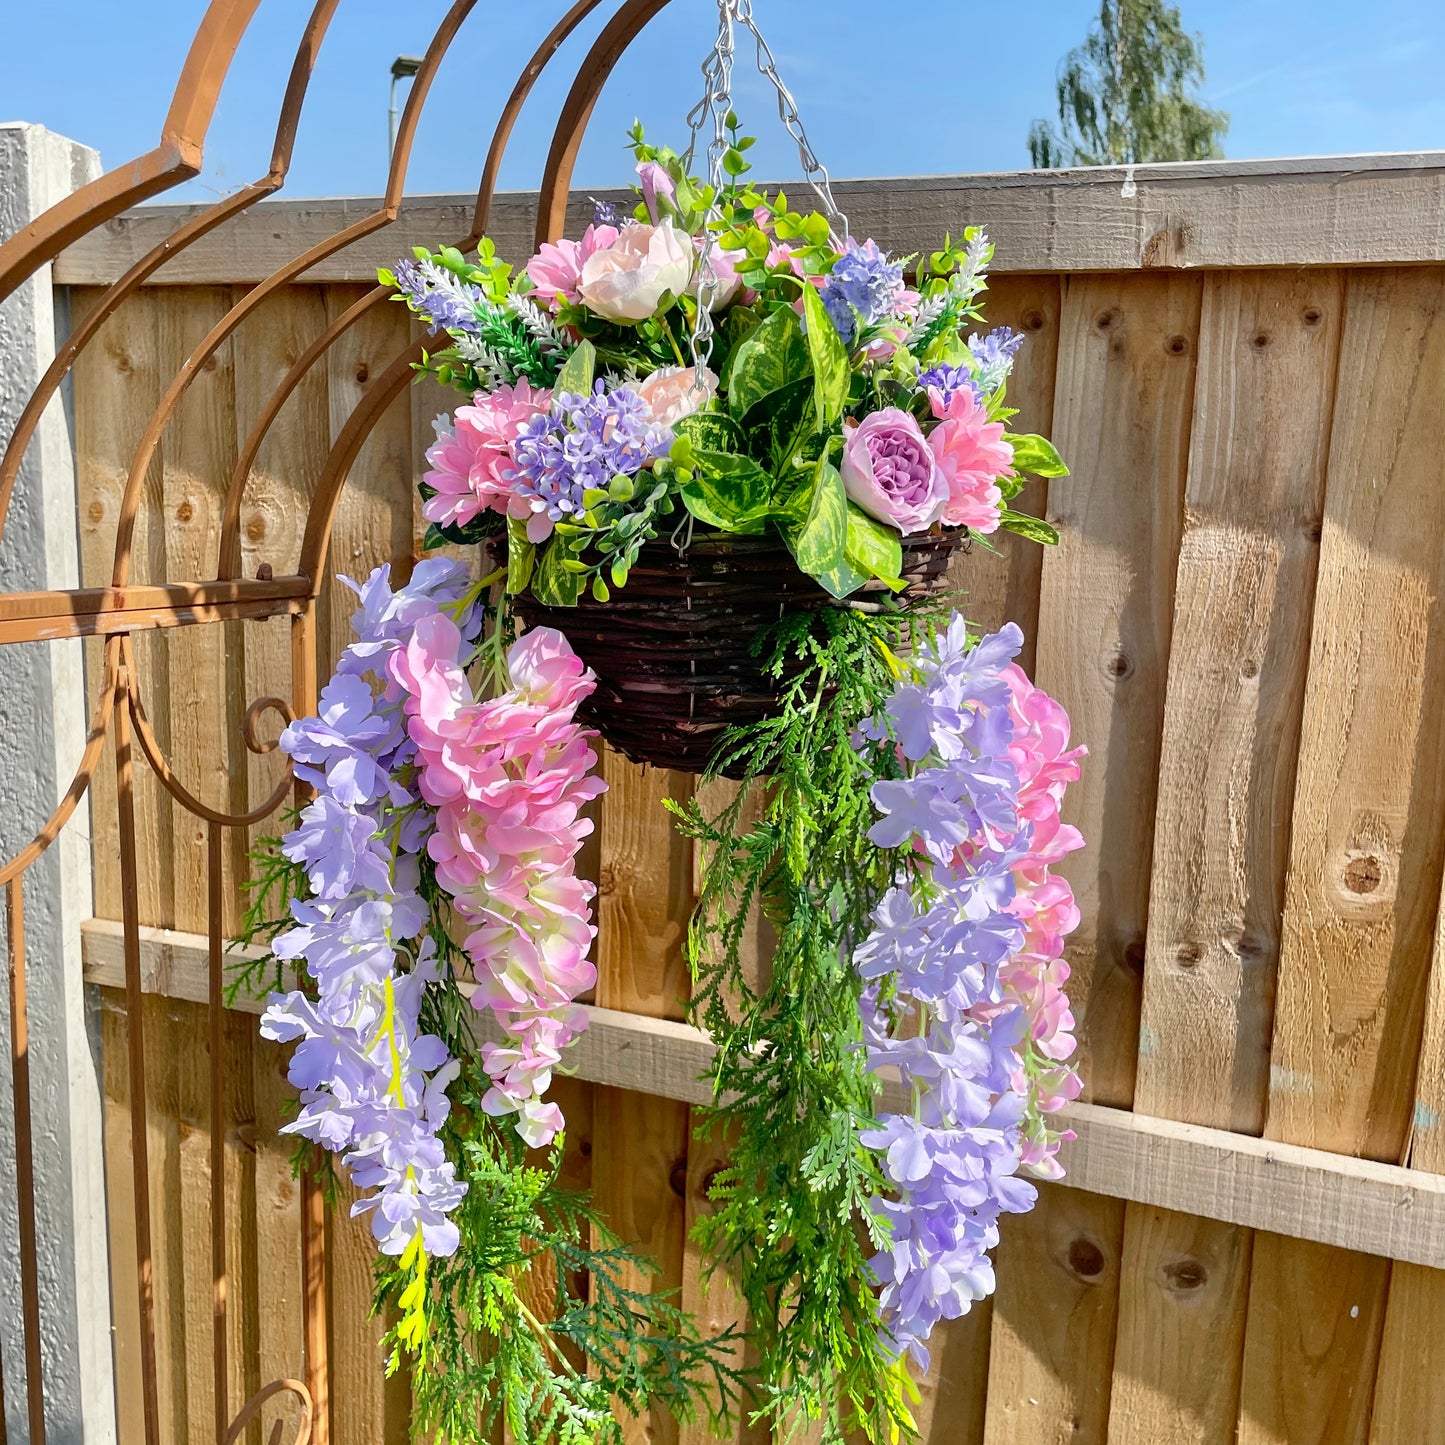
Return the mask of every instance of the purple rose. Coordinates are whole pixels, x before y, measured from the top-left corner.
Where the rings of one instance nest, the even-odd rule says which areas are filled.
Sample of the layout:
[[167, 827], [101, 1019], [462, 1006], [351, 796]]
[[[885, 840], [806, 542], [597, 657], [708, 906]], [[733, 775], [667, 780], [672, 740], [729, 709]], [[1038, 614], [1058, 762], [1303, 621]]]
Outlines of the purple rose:
[[899, 408], [886, 408], [870, 415], [847, 434], [840, 470], [848, 496], [865, 512], [907, 535], [924, 530], [940, 517], [948, 498], [948, 487], [915, 417]]

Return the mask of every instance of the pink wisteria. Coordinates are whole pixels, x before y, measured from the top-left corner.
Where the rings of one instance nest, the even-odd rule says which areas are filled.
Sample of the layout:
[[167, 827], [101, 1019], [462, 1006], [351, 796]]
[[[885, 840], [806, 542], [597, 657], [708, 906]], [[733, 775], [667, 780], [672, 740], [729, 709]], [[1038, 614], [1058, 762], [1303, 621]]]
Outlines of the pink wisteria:
[[593, 680], [560, 633], [542, 627], [524, 635], [506, 654], [511, 687], [499, 697], [477, 702], [463, 669], [467, 648], [450, 617], [439, 613], [418, 623], [406, 647], [391, 657], [391, 676], [406, 693], [407, 731], [416, 748], [419, 793], [436, 811], [436, 828], [427, 844], [439, 881], [470, 928], [464, 943], [476, 977], [475, 1006], [491, 1009], [507, 1034], [503, 1043], [482, 1045], [483, 1064], [492, 1083], [482, 1105], [494, 1117], [515, 1114], [518, 1133], [532, 1147], [547, 1144], [564, 1125], [560, 1109], [543, 1099], [562, 1052], [587, 1021], [575, 999], [596, 981], [588, 954], [594, 934], [590, 905], [595, 886], [575, 876], [575, 855], [593, 826], [580, 809], [606, 788], [594, 772], [593, 735], [574, 721], [577, 705], [593, 690]]

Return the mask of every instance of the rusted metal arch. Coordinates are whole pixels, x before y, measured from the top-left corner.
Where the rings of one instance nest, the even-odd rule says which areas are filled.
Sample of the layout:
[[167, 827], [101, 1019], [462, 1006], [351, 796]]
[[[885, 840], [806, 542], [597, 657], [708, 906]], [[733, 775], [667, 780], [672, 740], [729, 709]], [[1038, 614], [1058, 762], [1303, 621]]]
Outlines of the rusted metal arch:
[[[578, 151], [595, 103], [618, 60], [651, 20], [666, 7], [670, 0], [627, 0], [592, 45], [567, 96], [552, 140], [538, 204], [537, 242], [559, 239], [565, 224], [566, 204]], [[341, 492], [364, 443], [389, 406], [403, 392], [423, 349], [419, 341], [404, 351], [362, 397], [328, 455], [312, 499], [302, 546], [300, 571], [313, 579], [322, 578], [333, 523]]]
[[16, 477], [43, 414], [79, 355], [123, 301], [161, 268], [170, 258], [282, 187], [289, 169], [300, 116], [320, 48], [340, 0], [317, 0], [296, 55], [279, 117], [270, 165], [265, 176], [193, 218], [142, 258], [104, 292], [94, 308], [64, 342], [26, 406], [0, 460], [0, 542], [3, 536]]
[[199, 174], [205, 140], [221, 89], [237, 49], [260, 4], [260, 0], [212, 0], [188, 54], [156, 149], [103, 175], [42, 214], [0, 247], [0, 301], [69, 245], [132, 206]]
[[[292, 613], [292, 700], [266, 697], [250, 704], [242, 729], [246, 747], [259, 754], [275, 747], [258, 739], [257, 722], [266, 710], [288, 718], [316, 706], [314, 617], [337, 502], [361, 448], [388, 406], [406, 389], [420, 345], [405, 348], [361, 398], [330, 450], [313, 493], [297, 576], [253, 582], [239, 580], [239, 522], [244, 490], [261, 445], [299, 381], [361, 316], [387, 298], [380, 288], [361, 299], [309, 346], [275, 390], [242, 447], [228, 486], [215, 579], [129, 587], [130, 555], [144, 478], [166, 427], [197, 372], [264, 300], [323, 258], [395, 220], [420, 117], [435, 74], [476, 0], [455, 0], [435, 36], [407, 101], [380, 210], [291, 261], [242, 299], [193, 351], [167, 389], [133, 458], [118, 523], [112, 587], [0, 597], [0, 644], [52, 636], [104, 636], [104, 672], [82, 760], [61, 803], [31, 843], [0, 871], [7, 893], [12, 1002], [12, 1056], [23, 1061], [25, 1051], [23, 874], [59, 834], [86, 793], [108, 737], [116, 749], [131, 1093], [143, 1411], [147, 1445], [159, 1440], [145, 1108], [145, 1068], [135, 839], [134, 750], [136, 742], [170, 797], [208, 824], [213, 1178], [224, 1172], [224, 1109], [219, 1032], [222, 1000], [222, 828], [245, 826], [273, 812], [296, 786], [288, 775], [260, 806], [239, 814], [211, 808], [179, 782], [145, 716], [130, 630]], [[102, 177], [46, 213], [0, 248], [0, 301], [71, 243], [127, 208], [197, 173], [219, 92], [260, 0], [212, 0], [192, 45], [157, 148]], [[263, 178], [191, 219], [114, 283], [64, 346], [38, 385], [0, 459], [0, 533], [27, 445], [68, 370], [118, 307], [172, 257], [283, 185], [307, 85], [339, 0], [317, 0], [301, 40], [279, 117], [271, 166]], [[217, 1445], [235, 1441], [268, 1401], [288, 1393], [302, 1404], [294, 1445], [329, 1445], [323, 1201], [313, 1181], [303, 1181], [303, 1289], [307, 1384], [279, 1380], [263, 1388], [228, 1425], [224, 1200], [212, 1202], [215, 1421]], [[572, 84], [554, 133], [543, 178], [537, 234], [544, 239], [560, 234], [580, 140], [603, 85], [623, 52], [668, 0], [625, 0], [590, 48]], [[545, 66], [601, 0], [574, 0], [524, 67], [502, 110], [481, 175], [468, 250], [484, 235], [503, 156], [523, 107]], [[38, 1336], [38, 1282], [22, 1280], [26, 1307], [29, 1408], [34, 1442], [43, 1445], [44, 1429]], [[28, 1093], [16, 1087], [16, 1115], [22, 1235], [35, 1233]], [[270, 1441], [281, 1445], [279, 1421]]]
[[[373, 308], [390, 300], [388, 288], [378, 286], [354, 303], [305, 349], [265, 403], [240, 451], [228, 489], [218, 550], [218, 579], [238, 576], [241, 563], [239, 530], [244, 491], [261, 448], [290, 396], [335, 342]], [[485, 236], [502, 160], [520, 112], [549, 61], [586, 16], [596, 9], [602, 0], [577, 0], [541, 42], [516, 82], [493, 133], [479, 186], [471, 233], [455, 243], [465, 254]]]

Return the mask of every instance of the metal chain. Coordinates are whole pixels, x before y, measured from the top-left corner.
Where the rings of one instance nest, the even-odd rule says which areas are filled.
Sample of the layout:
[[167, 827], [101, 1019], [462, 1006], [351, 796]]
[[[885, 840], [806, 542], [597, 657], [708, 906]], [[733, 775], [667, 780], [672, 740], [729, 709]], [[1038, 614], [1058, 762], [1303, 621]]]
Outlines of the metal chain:
[[841, 249], [849, 234], [848, 219], [835, 202], [828, 170], [819, 160], [807, 136], [794, 97], [777, 72], [776, 60], [754, 18], [752, 0], [718, 0], [719, 20], [717, 41], [701, 67], [705, 85], [703, 98], [688, 115], [689, 143], [682, 160], [688, 170], [694, 162], [698, 141], [710, 119], [713, 133], [707, 147], [708, 181], [713, 197], [704, 225], [704, 243], [699, 265], [697, 312], [689, 345], [695, 370], [693, 392], [703, 391], [703, 370], [711, 359], [714, 330], [710, 311], [720, 285], [713, 256], [711, 225], [721, 217], [721, 194], [725, 183], [723, 162], [729, 148], [727, 118], [732, 109], [731, 93], [737, 29], [740, 25], [755, 42], [757, 69], [776, 89], [779, 118], [797, 146], [805, 178], [819, 200], [830, 222], [834, 245]]

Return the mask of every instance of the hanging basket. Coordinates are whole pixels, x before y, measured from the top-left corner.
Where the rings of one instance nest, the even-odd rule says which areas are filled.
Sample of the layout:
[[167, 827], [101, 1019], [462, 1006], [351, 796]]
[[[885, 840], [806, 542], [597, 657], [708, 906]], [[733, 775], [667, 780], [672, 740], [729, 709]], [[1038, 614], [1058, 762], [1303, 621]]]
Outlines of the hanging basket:
[[[761, 722], [778, 704], [778, 683], [765, 676], [752, 646], [762, 630], [786, 612], [841, 605], [797, 567], [780, 538], [710, 534], [697, 538], [684, 554], [661, 538], [645, 545], [625, 587], [604, 605], [585, 597], [576, 608], [548, 608], [525, 596], [514, 600], [515, 611], [527, 625], [557, 628], [597, 678], [597, 688], [579, 713], [627, 758], [671, 770], [701, 774], [727, 727]], [[903, 540], [904, 600], [944, 592], [949, 562], [967, 535], [955, 529], [924, 534]], [[886, 592], [883, 582], [874, 582], [857, 594], [857, 601]]]

